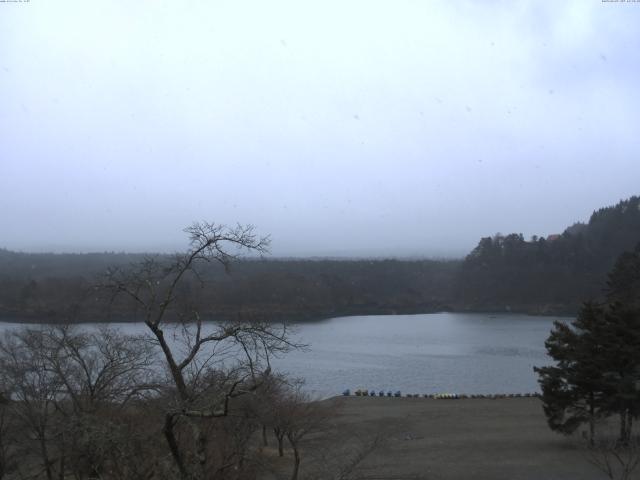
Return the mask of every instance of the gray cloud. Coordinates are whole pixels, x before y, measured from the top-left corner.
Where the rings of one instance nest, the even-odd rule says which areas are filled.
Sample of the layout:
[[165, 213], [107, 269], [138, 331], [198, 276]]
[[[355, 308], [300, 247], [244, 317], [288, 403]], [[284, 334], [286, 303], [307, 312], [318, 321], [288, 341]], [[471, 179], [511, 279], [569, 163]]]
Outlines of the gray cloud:
[[640, 72], [640, 4], [585, 2], [318, 2], [190, 2], [41, 2], [0, 5], [0, 226], [0, 246], [25, 250], [172, 250], [185, 244], [181, 228], [197, 219], [256, 224], [260, 231], [272, 234], [275, 255], [460, 255], [472, 247], [480, 236], [516, 230], [526, 235], [554, 233], [602, 206], [637, 193], [640, 176], [637, 79]]

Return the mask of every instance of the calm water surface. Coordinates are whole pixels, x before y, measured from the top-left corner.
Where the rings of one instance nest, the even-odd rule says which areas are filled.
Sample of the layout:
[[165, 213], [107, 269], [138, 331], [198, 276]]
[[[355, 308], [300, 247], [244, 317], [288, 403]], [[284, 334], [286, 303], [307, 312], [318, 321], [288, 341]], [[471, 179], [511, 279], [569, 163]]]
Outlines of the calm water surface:
[[480, 314], [440, 313], [436, 314], [389, 316], [369, 316], [338, 318], [299, 327], [299, 336], [312, 346], [308, 352], [294, 352], [276, 363], [278, 367], [294, 375], [306, 378], [308, 387], [321, 394], [356, 388], [400, 390], [404, 393], [519, 393], [539, 391], [533, 367], [550, 363], [543, 346], [555, 318], [507, 314], [492, 315]]
[[[273, 362], [274, 368], [306, 379], [307, 390], [322, 397], [338, 394], [347, 388], [351, 389], [400, 390], [404, 393], [523, 393], [539, 391], [533, 367], [550, 363], [545, 351], [544, 342], [556, 318], [509, 314], [438, 313], [431, 314], [340, 317], [314, 323], [299, 324], [295, 328], [295, 338], [309, 346], [308, 350], [292, 352]], [[143, 324], [116, 324], [128, 333], [143, 333]], [[0, 324], [0, 329], [9, 328], [16, 324]]]

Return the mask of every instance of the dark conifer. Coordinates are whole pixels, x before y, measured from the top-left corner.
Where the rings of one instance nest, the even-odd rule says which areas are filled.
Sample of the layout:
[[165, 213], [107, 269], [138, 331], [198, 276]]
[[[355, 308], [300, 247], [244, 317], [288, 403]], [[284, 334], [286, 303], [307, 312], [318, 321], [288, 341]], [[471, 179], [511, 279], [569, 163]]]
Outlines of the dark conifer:
[[604, 393], [600, 366], [603, 349], [598, 339], [604, 315], [602, 308], [588, 301], [583, 307], [578, 317], [569, 325], [562, 322], [554, 322], [554, 328], [545, 344], [549, 355], [558, 363], [554, 366], [536, 367], [542, 391], [543, 406], [550, 428], [564, 434], [571, 434], [582, 424], [589, 423], [590, 441], [594, 440], [596, 419], [601, 413], [601, 404]]
[[634, 251], [621, 254], [608, 278], [607, 303], [601, 306], [590, 302], [585, 303], [578, 316], [570, 325], [560, 322], [554, 323], [554, 328], [545, 344], [549, 354], [556, 362], [555, 366], [536, 368], [543, 395], [543, 406], [549, 425], [553, 430], [567, 434], [574, 432], [582, 423], [589, 423], [592, 443], [595, 432], [595, 420], [600, 417], [619, 415], [619, 441], [623, 444], [630, 442], [633, 420], [640, 414], [640, 244]]

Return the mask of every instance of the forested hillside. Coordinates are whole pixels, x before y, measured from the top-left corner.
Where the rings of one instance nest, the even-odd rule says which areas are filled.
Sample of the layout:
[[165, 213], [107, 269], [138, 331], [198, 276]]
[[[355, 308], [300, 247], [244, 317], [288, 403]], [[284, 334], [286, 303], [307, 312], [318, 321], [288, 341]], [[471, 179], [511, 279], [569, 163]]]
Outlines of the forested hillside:
[[525, 240], [521, 234], [514, 234], [482, 238], [477, 246], [465, 259], [456, 278], [454, 289], [457, 306], [467, 309], [498, 310], [508, 309], [541, 312], [575, 312], [583, 301], [590, 298], [595, 299], [601, 296], [607, 273], [613, 266], [616, 259], [622, 252], [632, 250], [640, 240], [640, 197], [633, 197], [614, 206], [596, 210], [586, 224], [578, 223], [568, 228], [560, 235]]
[[[196, 308], [211, 318], [227, 318], [241, 314], [277, 319], [303, 320], [342, 315], [431, 312], [443, 310], [516, 311], [539, 313], [575, 313], [585, 299], [600, 297], [608, 273], [621, 252], [632, 250], [640, 240], [640, 197], [633, 197], [617, 204], [594, 212], [587, 223], [576, 223], [559, 235], [527, 239], [520, 234], [498, 235], [481, 239], [477, 247], [462, 261], [412, 260], [308, 260], [248, 259], [235, 262], [230, 275], [217, 265], [211, 265], [200, 273], [205, 286], [201, 290], [198, 278], [187, 279], [180, 294], [185, 308]], [[62, 321], [131, 320], [131, 305], [112, 304], [93, 287], [110, 266], [125, 266], [144, 259], [145, 255], [118, 253], [75, 254], [30, 254], [0, 250], [0, 317], [6, 319], [24, 319]], [[169, 260], [169, 256], [155, 255], [159, 262]]]
[[[228, 275], [218, 264], [212, 264], [200, 273], [205, 288], [201, 289], [197, 278], [187, 278], [180, 293], [182, 302], [190, 308], [196, 307], [210, 317], [229, 317], [240, 314], [296, 320], [314, 319], [336, 315], [390, 313], [411, 313], [435, 311], [449, 308], [453, 279], [460, 261], [405, 260], [268, 260], [248, 259], [235, 262]], [[109, 266], [123, 266], [142, 260], [145, 256], [107, 253], [84, 255], [52, 254], [26, 254], [0, 250], [0, 315], [5, 318], [28, 319], [48, 318], [57, 321], [66, 319], [86, 321], [97, 320], [130, 320], [130, 305], [112, 305], [93, 287]], [[169, 260], [169, 256], [152, 256], [159, 261]]]

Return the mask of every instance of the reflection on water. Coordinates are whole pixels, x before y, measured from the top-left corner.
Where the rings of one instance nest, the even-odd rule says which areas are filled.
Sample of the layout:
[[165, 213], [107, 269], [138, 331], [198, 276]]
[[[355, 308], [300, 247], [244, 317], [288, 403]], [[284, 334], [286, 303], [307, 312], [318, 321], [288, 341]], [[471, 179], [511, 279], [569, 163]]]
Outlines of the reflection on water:
[[[297, 325], [295, 331], [296, 339], [309, 345], [309, 349], [289, 353], [284, 357], [273, 361], [274, 368], [305, 379], [308, 391], [323, 397], [338, 394], [345, 389], [400, 390], [404, 393], [521, 393], [539, 391], [532, 367], [549, 363], [544, 347], [544, 342], [556, 318], [509, 314], [439, 313], [435, 314], [344, 317]], [[141, 324], [117, 324], [128, 333], [144, 333], [145, 327]], [[15, 325], [0, 323], [0, 330]]]

